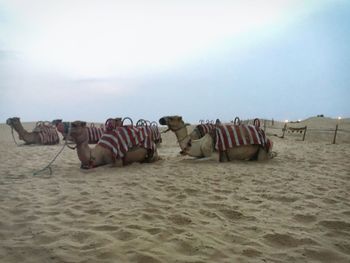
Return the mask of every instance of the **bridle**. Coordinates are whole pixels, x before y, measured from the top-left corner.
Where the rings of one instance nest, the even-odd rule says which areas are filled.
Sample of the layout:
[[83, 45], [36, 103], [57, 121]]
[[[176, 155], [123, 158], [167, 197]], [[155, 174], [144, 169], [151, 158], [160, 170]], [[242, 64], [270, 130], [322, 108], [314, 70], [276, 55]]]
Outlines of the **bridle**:
[[[165, 133], [171, 130], [172, 131], [175, 133], [185, 128], [186, 130], [186, 126], [190, 125], [188, 123], [187, 125], [185, 124], [180, 127], [175, 129], [173, 129], [169, 128], [162, 133]], [[180, 143], [183, 142], [185, 139], [189, 137], [190, 139], [190, 135], [188, 133], [186, 136], [182, 137], [182, 138], [177, 140], [179, 144]]]
[[[81, 168], [84, 169], [88, 169], [97, 167], [94, 164], [94, 158], [91, 153], [91, 149], [89, 149], [89, 162], [86, 164], [81, 164]], [[66, 144], [65, 145], [69, 148], [73, 150], [75, 150], [77, 147], [78, 143], [73, 147], [69, 146], [68, 141], [69, 140], [66, 140]], [[67, 135], [67, 138], [69, 138], [69, 136], [71, 133], [72, 125], [70, 121], [69, 124], [68, 131]]]
[[[66, 137], [65, 145], [70, 149], [75, 150], [77, 148], [77, 144], [74, 146], [70, 146], [68, 142], [68, 139], [71, 133], [71, 130], [72, 126], [71, 122], [69, 122], [68, 131]], [[66, 127], [63, 128], [66, 129]]]
[[14, 134], [13, 130], [14, 130], [13, 126], [11, 124], [11, 131], [12, 137], [16, 145], [19, 146], [19, 145], [16, 140]]

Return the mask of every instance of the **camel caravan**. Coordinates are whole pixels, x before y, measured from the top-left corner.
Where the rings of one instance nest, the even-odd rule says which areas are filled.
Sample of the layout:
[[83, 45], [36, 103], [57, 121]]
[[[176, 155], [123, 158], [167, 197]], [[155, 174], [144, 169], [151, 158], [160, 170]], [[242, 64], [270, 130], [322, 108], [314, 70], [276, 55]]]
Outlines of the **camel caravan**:
[[164, 116], [158, 121], [162, 125], [166, 125], [168, 129], [174, 132], [177, 138], [181, 150], [181, 154], [199, 158], [208, 157], [215, 157], [215, 153], [218, 154], [219, 161], [222, 162], [237, 160], [259, 160], [257, 161], [267, 160], [276, 156], [272, 151], [273, 142], [266, 137], [265, 133], [260, 127], [260, 122], [257, 118], [253, 125], [246, 125], [236, 121], [232, 124], [221, 124], [221, 122], [217, 120], [215, 125], [211, 123], [197, 125], [189, 135], [187, 128], [190, 124], [185, 124], [181, 116]]
[[[25, 141], [25, 144], [33, 144], [50, 145], [59, 143], [58, 131], [66, 142], [65, 146], [68, 141], [76, 144], [75, 148], [83, 170], [109, 164], [119, 167], [135, 162], [146, 163], [156, 162], [159, 158], [157, 149], [162, 141], [160, 130], [157, 123], [141, 119], [134, 125], [132, 120], [127, 117], [123, 119], [119, 117], [107, 119], [103, 126], [97, 127], [93, 124], [87, 125], [85, 121], [63, 122], [61, 118], [50, 122], [38, 122], [32, 132], [25, 131], [18, 117], [7, 119], [7, 124], [14, 130], [18, 133], [20, 139]], [[266, 137], [265, 133], [260, 127], [259, 119], [254, 120], [254, 125], [242, 124], [237, 117], [233, 123], [223, 124], [218, 118], [215, 122], [202, 122], [189, 133], [187, 127], [191, 124], [186, 124], [180, 116], [165, 116], [159, 119], [159, 124], [167, 126], [167, 130], [175, 133], [182, 155], [199, 158], [209, 157], [216, 158], [221, 162], [237, 160], [268, 160], [277, 155], [272, 151], [272, 141]], [[124, 124], [128, 120], [131, 124]]]

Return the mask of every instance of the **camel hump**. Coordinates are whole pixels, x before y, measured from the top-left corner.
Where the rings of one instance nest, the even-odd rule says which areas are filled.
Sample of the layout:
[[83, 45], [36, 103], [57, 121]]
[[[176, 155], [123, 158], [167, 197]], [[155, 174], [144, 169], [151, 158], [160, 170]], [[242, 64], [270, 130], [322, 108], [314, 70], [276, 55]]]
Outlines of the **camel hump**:
[[110, 131], [116, 129], [118, 127], [122, 126], [122, 118], [118, 117], [114, 118], [108, 118], [105, 123], [104, 128], [108, 131]]

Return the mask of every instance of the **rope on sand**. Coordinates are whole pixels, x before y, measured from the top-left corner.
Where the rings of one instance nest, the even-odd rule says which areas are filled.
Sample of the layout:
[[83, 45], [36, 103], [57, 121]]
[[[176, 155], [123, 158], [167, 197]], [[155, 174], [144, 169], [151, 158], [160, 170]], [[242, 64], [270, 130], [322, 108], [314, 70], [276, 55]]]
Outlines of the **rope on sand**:
[[[70, 149], [74, 149], [68, 145], [68, 140], [66, 140], [64, 145], [63, 146], [53, 159], [50, 161], [48, 165], [47, 165], [43, 168], [33, 173], [33, 176], [38, 175], [38, 174], [43, 172], [48, 169], [50, 173], [51, 176], [52, 174], [52, 170], [51, 166], [52, 164], [62, 152], [65, 147], [66, 146], [70, 148]], [[68, 130], [68, 137], [70, 134], [71, 129], [71, 125], [70, 123]]]
[[51, 176], [52, 174], [52, 170], [51, 166], [52, 164], [57, 158], [61, 153], [67, 144], [68, 143], [65, 143], [58, 153], [56, 155], [52, 160], [53, 161], [50, 161], [48, 165], [47, 165], [43, 168], [34, 172], [33, 175], [34, 176], [39, 174], [43, 172], [48, 169], [50, 173]]

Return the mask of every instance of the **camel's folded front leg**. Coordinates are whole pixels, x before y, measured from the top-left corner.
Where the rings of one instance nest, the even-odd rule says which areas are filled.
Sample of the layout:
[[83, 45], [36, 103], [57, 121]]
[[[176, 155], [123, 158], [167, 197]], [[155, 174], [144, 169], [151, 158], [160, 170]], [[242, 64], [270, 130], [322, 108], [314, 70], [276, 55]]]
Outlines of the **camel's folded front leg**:
[[228, 156], [227, 151], [220, 151], [219, 154], [219, 161], [222, 162], [228, 162], [230, 160]]

